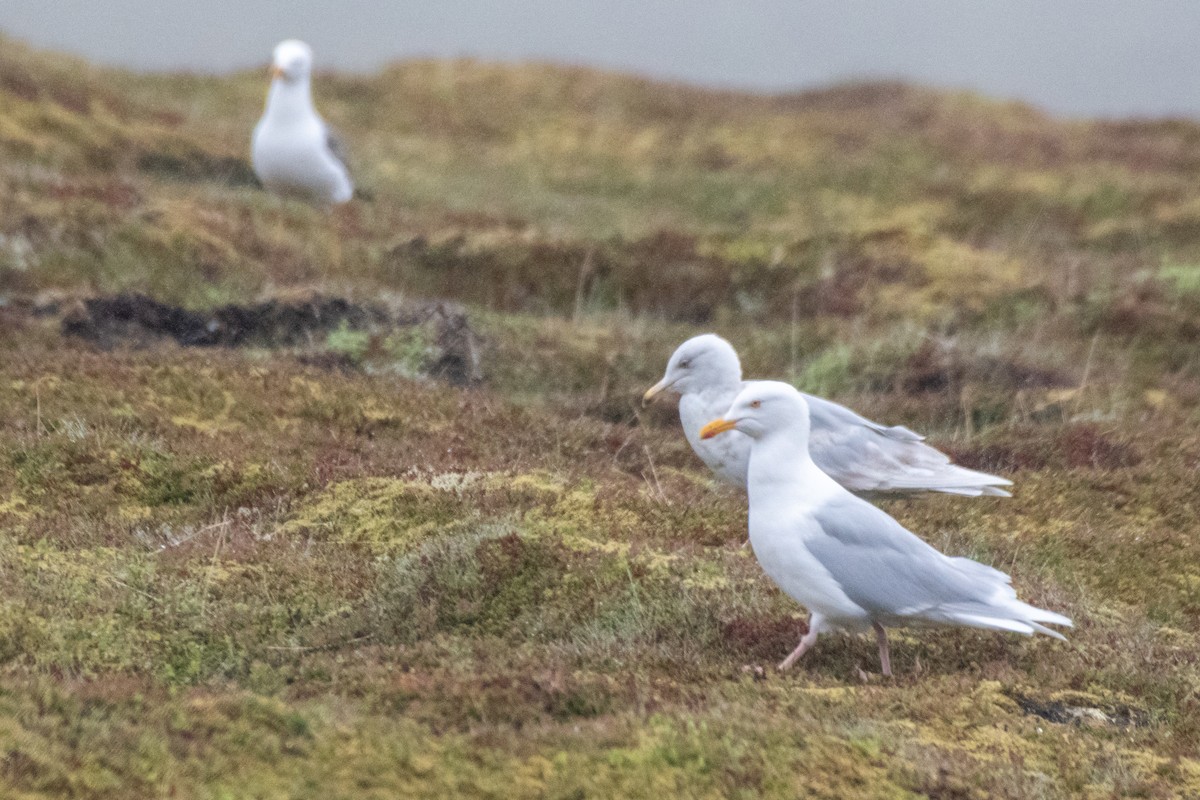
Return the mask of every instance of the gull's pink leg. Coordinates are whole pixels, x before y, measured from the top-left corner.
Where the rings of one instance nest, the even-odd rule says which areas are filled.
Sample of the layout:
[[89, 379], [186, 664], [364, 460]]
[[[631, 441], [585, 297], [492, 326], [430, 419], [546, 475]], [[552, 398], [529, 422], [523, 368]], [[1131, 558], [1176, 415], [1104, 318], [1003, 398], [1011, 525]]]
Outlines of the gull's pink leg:
[[784, 671], [790, 668], [816, 641], [820, 628], [821, 617], [815, 614], [810, 614], [807, 633], [801, 639], [796, 649], [782, 662], [778, 666], [778, 671]]
[[882, 673], [885, 676], [891, 677], [892, 673], [890, 663], [890, 654], [888, 641], [885, 629], [878, 622], [874, 622], [873, 625], [876, 635], [879, 651]]

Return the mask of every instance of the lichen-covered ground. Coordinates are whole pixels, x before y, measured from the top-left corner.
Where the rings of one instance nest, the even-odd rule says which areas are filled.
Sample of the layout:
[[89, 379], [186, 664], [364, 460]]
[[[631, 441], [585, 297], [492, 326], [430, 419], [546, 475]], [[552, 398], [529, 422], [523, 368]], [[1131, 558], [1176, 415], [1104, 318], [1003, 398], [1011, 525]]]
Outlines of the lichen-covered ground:
[[[370, 77], [320, 76], [317, 101], [350, 142], [363, 196], [330, 215], [261, 193], [247, 167], [247, 140], [264, 93], [263, 77], [141, 76], [98, 69], [3, 40], [0, 61], [0, 794], [15, 798], [1198, 797], [1200, 786], [1200, 124], [1060, 121], [1020, 106], [896, 85], [861, 85], [769, 99], [704, 91], [573, 69], [414, 61]], [[729, 336], [752, 375], [784, 377], [883, 420], [919, 429], [962, 463], [1013, 477], [1012, 500], [902, 499], [885, 506], [933, 544], [1010, 570], [1022, 597], [1075, 618], [1069, 644], [970, 631], [914, 631], [894, 637], [895, 680], [880, 680], [872, 642], [830, 635], [788, 675], [772, 668], [795, 644], [804, 614], [765, 580], [746, 549], [744, 500], [715, 485], [681, 439], [669, 402], [642, 410], [637, 402], [679, 340], [706, 329]], [[204, 315], [228, 304], [342, 303], [353, 312], [335, 325], [205, 347], [117, 328], [89, 337], [84, 300], [123, 291]], [[467, 319], [479, 374], [440, 372], [444, 332], [402, 310], [445, 300], [443, 319]]]

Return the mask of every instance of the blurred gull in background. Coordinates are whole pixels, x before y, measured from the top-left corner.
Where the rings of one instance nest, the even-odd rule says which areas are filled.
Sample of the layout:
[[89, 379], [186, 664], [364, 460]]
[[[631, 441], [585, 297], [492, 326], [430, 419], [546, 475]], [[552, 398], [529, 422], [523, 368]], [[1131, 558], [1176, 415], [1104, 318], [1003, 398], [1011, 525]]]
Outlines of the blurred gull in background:
[[311, 89], [312, 50], [306, 43], [296, 40], [286, 40], [275, 46], [271, 68], [272, 80], [264, 113], [254, 131], [252, 139], [252, 160], [255, 173], [266, 188], [279, 194], [298, 197], [322, 205], [342, 204], [352, 198], [353, 186], [348, 170], [342, 159], [340, 144], [313, 107]]

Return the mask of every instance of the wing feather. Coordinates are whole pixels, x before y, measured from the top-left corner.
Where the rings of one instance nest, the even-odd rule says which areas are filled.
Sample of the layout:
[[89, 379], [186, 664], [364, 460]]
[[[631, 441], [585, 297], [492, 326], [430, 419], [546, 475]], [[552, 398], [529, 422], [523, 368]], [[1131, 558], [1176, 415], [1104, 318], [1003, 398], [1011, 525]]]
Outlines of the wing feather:
[[329, 152], [341, 165], [348, 175], [351, 175], [348, 160], [348, 152], [344, 140], [329, 124], [322, 121], [325, 131], [326, 146]]
[[984, 495], [1009, 496], [999, 487], [1011, 485], [1010, 480], [954, 465], [949, 457], [923, 442], [924, 437], [903, 426], [885, 427], [829, 400], [804, 394], [809, 406], [811, 423], [810, 453], [819, 467], [845, 487], [855, 492], [930, 490], [972, 496]]
[[818, 525], [806, 535], [805, 544], [812, 555], [826, 568], [848, 598], [878, 621], [950, 623], [1030, 634], [1040, 632], [1060, 639], [1065, 637], [1039, 623], [1072, 626], [1070, 618], [1020, 601], [1006, 573], [967, 558], [946, 556], [916, 536], [884, 512], [866, 502], [847, 494], [810, 512]]
[[970, 560], [949, 558], [910, 532], [883, 511], [857, 498], [846, 496], [813, 511], [821, 533], [806, 541], [806, 546], [839, 583], [848, 597], [861, 607], [875, 614], [903, 616], [925, 616], [946, 605], [990, 605], [998, 593], [1006, 597], [1012, 593], [1009, 576], [1002, 572]]

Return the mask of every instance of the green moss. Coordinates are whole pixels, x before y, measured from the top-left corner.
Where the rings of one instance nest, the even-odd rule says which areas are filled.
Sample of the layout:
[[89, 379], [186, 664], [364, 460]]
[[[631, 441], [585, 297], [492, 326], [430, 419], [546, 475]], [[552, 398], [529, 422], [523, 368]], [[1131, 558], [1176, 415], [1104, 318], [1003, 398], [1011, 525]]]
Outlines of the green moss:
[[[981, 97], [886, 85], [848, 85], [789, 99], [742, 96], [549, 66], [412, 61], [375, 76], [323, 76], [317, 103], [353, 144], [367, 198], [330, 213], [266, 195], [248, 180], [245, 137], [263, 102], [262, 75], [164, 76], [101, 70], [6, 41], [0, 57], [0, 275], [5, 283], [0, 368], [0, 780], [15, 797], [342, 797], [1163, 797], [1200, 795], [1195, 497], [1197, 371], [1193, 264], [1200, 263], [1200, 175], [1188, 154], [1192, 123], [1070, 123]], [[672, 404], [638, 405], [680, 340], [713, 329], [735, 342], [749, 377], [789, 377], [881, 421], [919, 429], [959, 462], [1014, 478], [1014, 499], [925, 498], [884, 501], [901, 521], [945, 551], [977, 557], [1011, 572], [1022, 597], [1075, 618], [1069, 644], [955, 629], [896, 632], [896, 680], [880, 681], [871, 640], [827, 635], [791, 674], [771, 669], [796, 644], [804, 612], [767, 582], [745, 541], [745, 499], [718, 487], [681, 438]], [[316, 290], [362, 301], [419, 295], [462, 302], [481, 344], [482, 385], [461, 391], [424, 378], [433, 332], [423, 324], [393, 335], [347, 329], [294, 349], [190, 349], [137, 341], [109, 350], [59, 336], [59, 321], [78, 297], [133, 288], [191, 308]]]
[[1200, 265], [1169, 264], [1162, 267], [1159, 271], [1159, 276], [1168, 286], [1173, 294], [1181, 298], [1193, 298], [1200, 295]]
[[330, 351], [345, 356], [355, 363], [360, 363], [366, 353], [371, 341], [371, 334], [367, 331], [351, 329], [346, 321], [343, 321], [339, 327], [327, 335], [326, 346]]
[[387, 550], [396, 549], [403, 550], [477, 520], [478, 516], [462, 505], [459, 493], [424, 482], [382, 478], [371, 478], [333, 484], [298, 508], [280, 530], [284, 535], [309, 535], [338, 544], [363, 544]]
[[429, 331], [423, 327], [415, 327], [393, 332], [387, 336], [383, 343], [383, 347], [394, 369], [406, 377], [416, 377], [426, 373], [431, 356], [434, 352]]

